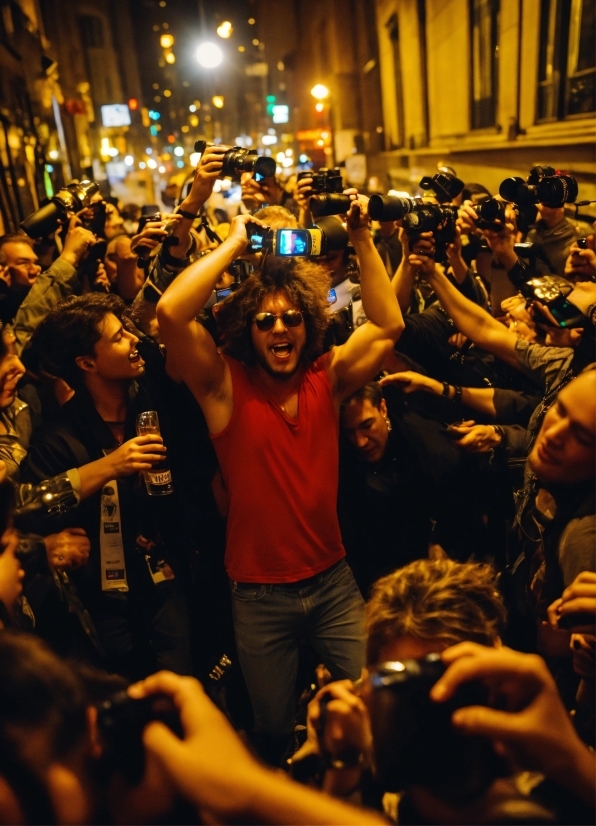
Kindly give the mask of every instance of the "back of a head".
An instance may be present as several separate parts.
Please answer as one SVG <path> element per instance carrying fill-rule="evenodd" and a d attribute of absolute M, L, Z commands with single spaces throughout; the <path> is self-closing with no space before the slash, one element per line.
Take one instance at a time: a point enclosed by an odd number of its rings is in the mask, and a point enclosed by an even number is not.
<path fill-rule="evenodd" d="M 378 580 L 373 587 L 370 599 L 366 605 L 367 663 L 371 665 L 378 663 L 381 649 L 388 643 L 403 637 L 411 637 L 422 640 L 439 640 L 446 646 L 468 640 L 487 645 L 493 645 L 501 633 L 505 623 L 505 608 L 497 587 L 496 574 L 489 565 L 478 563 L 461 563 L 448 559 L 437 560 L 419 559 Z"/>
<path fill-rule="evenodd" d="M 268 225 L 271 229 L 296 228 L 299 226 L 297 219 L 289 210 L 281 206 L 267 206 L 255 213 L 254 216 Z"/>

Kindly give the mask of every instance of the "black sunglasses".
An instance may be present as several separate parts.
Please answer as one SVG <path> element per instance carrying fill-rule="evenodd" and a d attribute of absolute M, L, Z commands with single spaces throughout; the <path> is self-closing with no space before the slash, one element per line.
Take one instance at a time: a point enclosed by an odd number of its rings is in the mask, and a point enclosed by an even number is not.
<path fill-rule="evenodd" d="M 303 317 L 300 311 L 291 309 L 286 311 L 281 315 L 277 315 L 267 312 L 262 312 L 255 315 L 254 321 L 259 331 L 270 331 L 274 326 L 277 319 L 281 319 L 286 328 L 296 327 L 303 323 Z"/>

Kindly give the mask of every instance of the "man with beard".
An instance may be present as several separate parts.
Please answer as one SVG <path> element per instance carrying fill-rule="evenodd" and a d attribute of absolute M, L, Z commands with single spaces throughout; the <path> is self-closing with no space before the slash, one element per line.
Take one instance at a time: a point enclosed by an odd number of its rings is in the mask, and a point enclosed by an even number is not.
<path fill-rule="evenodd" d="M 368 319 L 344 344 L 321 356 L 327 321 L 329 277 L 315 262 L 269 255 L 259 275 L 250 276 L 221 306 L 216 315 L 223 339 L 222 351 L 196 319 L 225 268 L 246 250 L 248 216 L 235 217 L 228 237 L 219 248 L 186 269 L 167 290 L 157 307 L 160 331 L 167 350 L 167 369 L 173 378 L 186 383 L 203 409 L 230 500 L 225 563 L 231 586 L 236 640 L 240 661 L 250 695 L 263 756 L 274 762 L 283 750 L 293 730 L 295 685 L 298 662 L 298 639 L 307 639 L 335 678 L 357 677 L 364 662 L 363 603 L 351 571 L 345 562 L 337 515 L 338 465 L 338 422 L 340 402 L 375 375 L 404 327 L 400 310 L 370 232 L 366 202 L 352 194 L 354 201 L 347 216 L 349 236 L 360 261 L 362 298 Z M 221 157 L 214 153 L 205 159 L 217 175 Z"/>

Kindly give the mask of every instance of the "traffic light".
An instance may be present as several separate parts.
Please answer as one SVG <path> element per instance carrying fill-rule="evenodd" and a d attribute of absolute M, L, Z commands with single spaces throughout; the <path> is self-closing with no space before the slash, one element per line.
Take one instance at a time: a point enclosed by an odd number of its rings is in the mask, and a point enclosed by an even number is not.
<path fill-rule="evenodd" d="M 266 111 L 268 115 L 273 116 L 273 108 L 277 98 L 273 95 L 266 95 Z"/>

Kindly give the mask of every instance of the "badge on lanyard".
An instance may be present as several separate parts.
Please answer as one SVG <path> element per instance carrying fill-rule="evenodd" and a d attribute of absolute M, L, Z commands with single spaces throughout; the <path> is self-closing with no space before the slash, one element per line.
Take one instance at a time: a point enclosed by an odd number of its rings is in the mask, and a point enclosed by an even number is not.
<path fill-rule="evenodd" d="M 119 498 L 117 481 L 113 480 L 106 483 L 102 489 L 101 502 L 100 533 L 100 544 L 102 591 L 118 591 L 127 592 L 129 588 L 127 582 Z"/>

